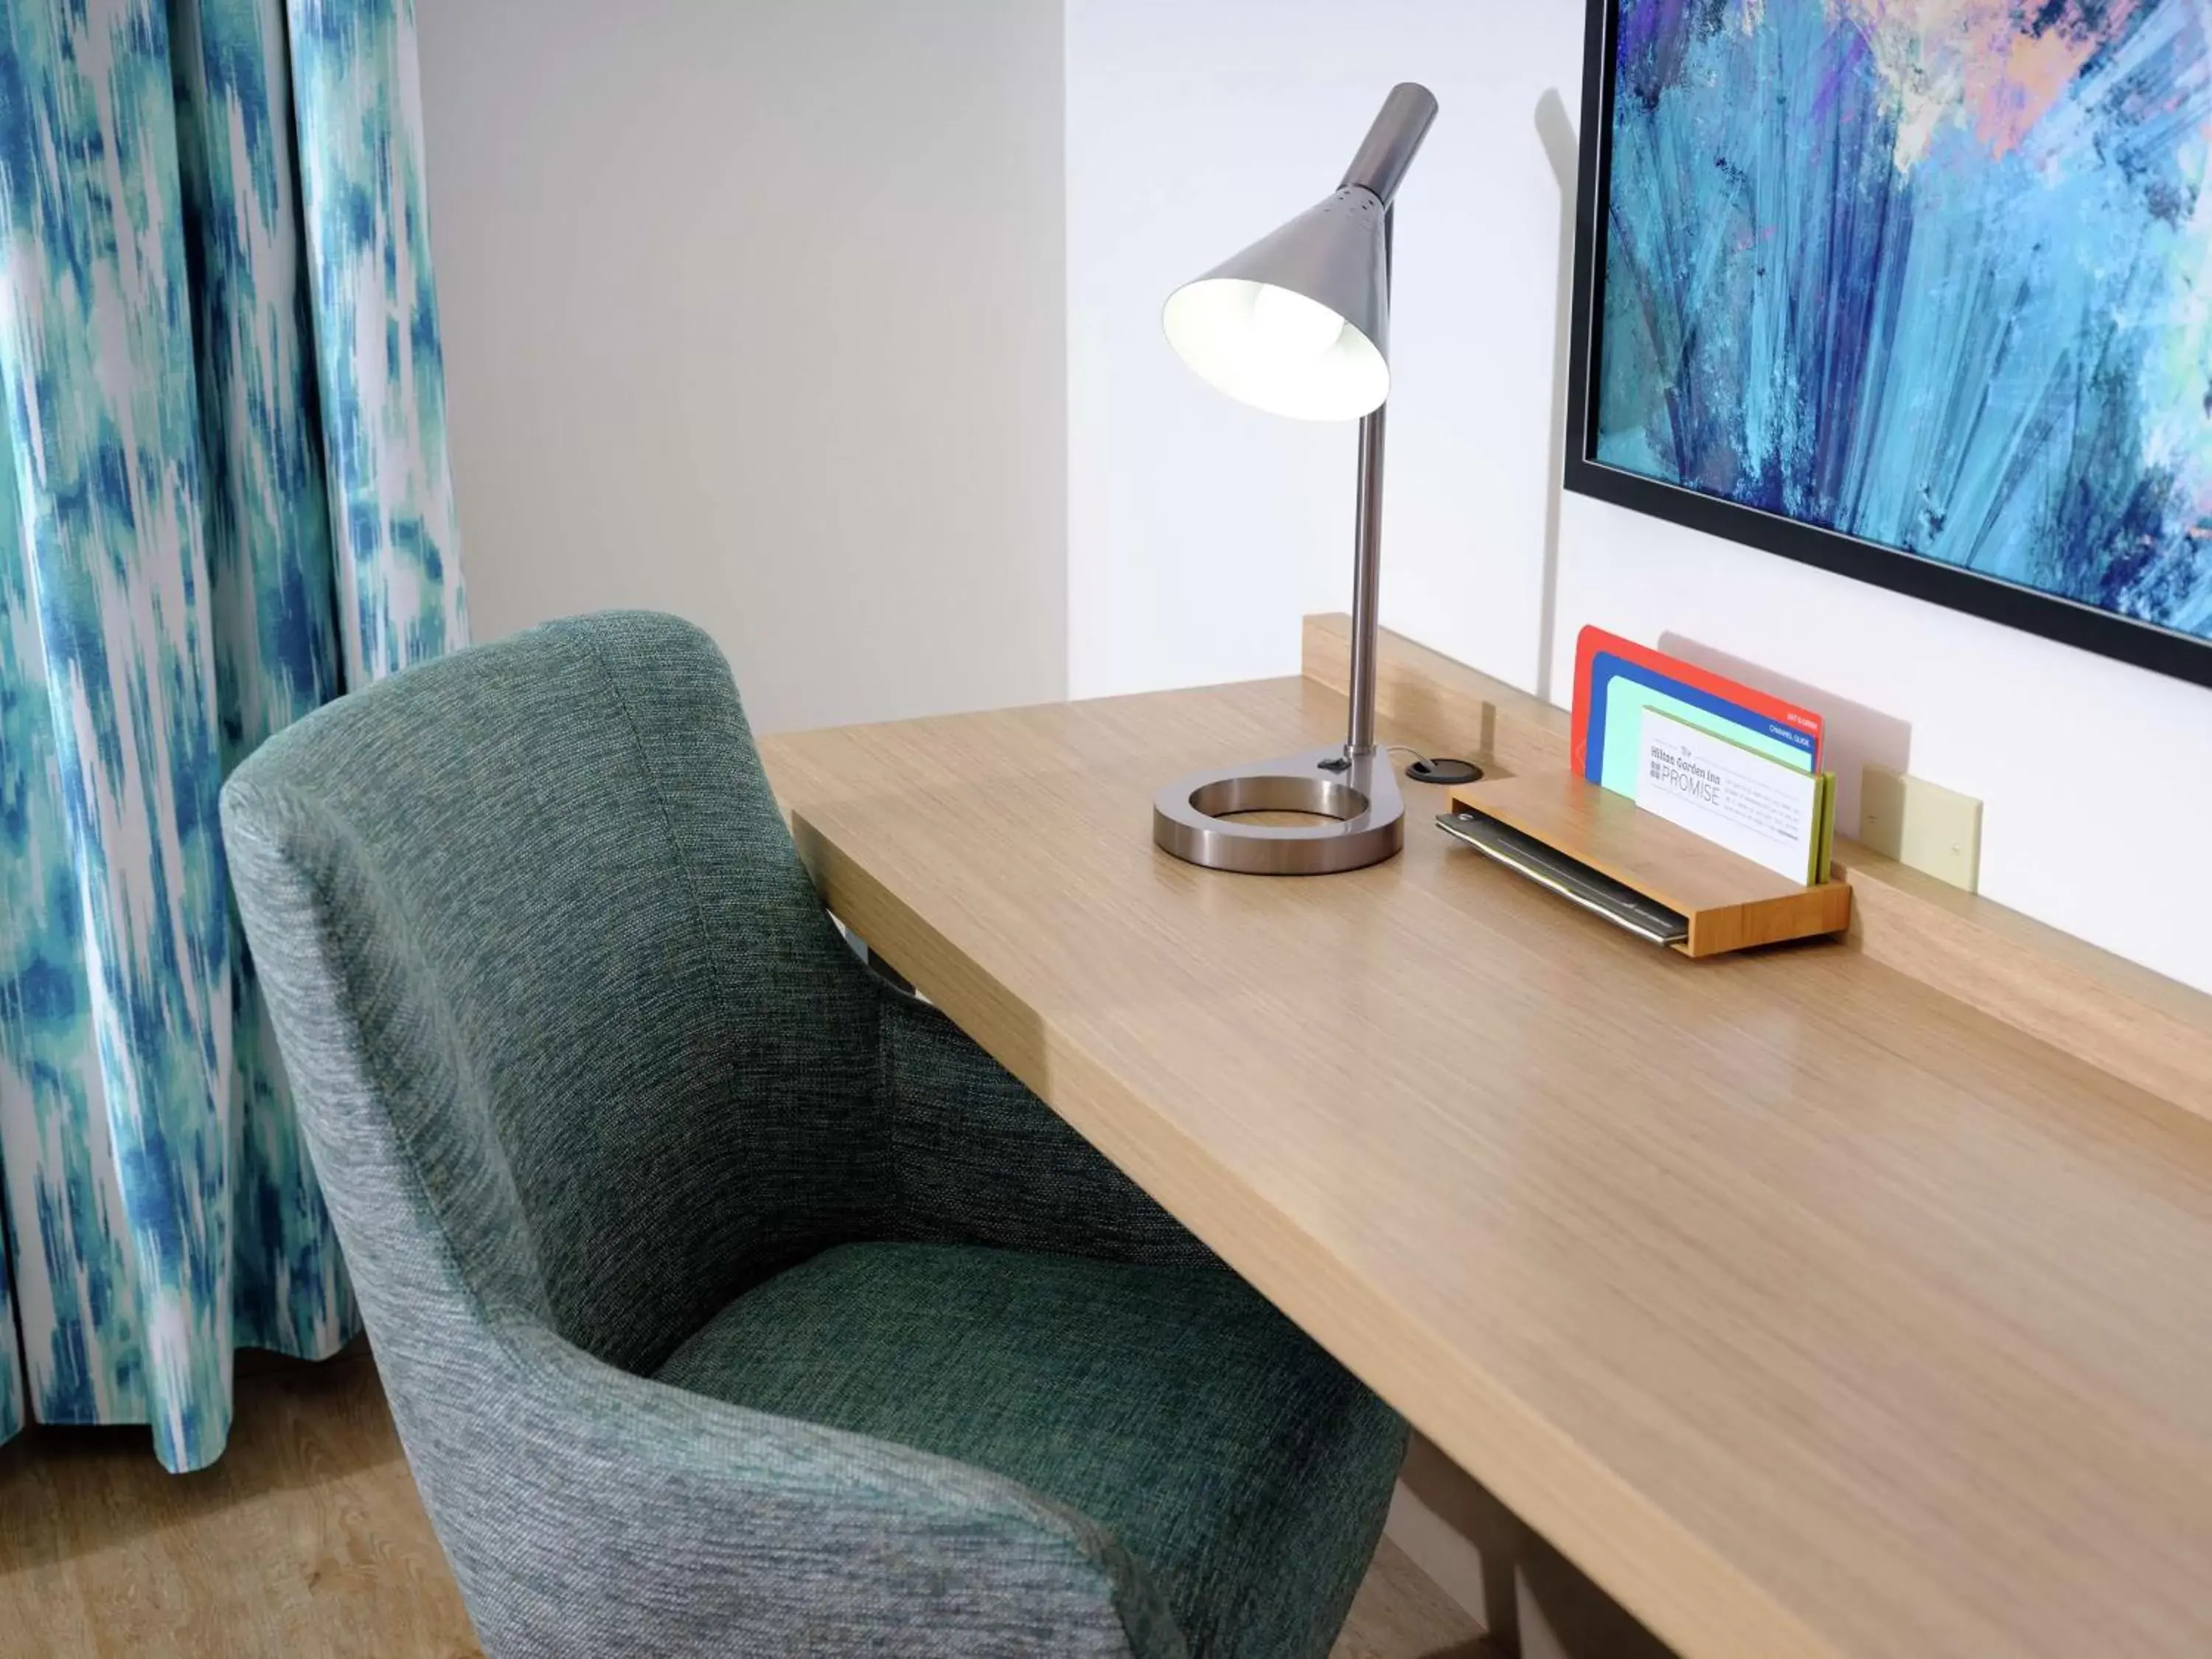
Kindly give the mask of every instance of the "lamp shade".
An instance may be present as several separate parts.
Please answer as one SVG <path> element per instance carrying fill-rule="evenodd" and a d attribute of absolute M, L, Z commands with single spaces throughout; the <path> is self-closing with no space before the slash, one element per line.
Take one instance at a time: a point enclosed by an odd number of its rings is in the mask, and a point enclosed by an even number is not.
<path fill-rule="evenodd" d="M 1173 348 L 1200 378 L 1239 400 L 1279 416 L 1320 421 L 1350 420 L 1366 415 L 1383 404 L 1389 392 L 1386 208 L 1376 194 L 1361 185 L 1347 185 L 1251 246 L 1170 295 L 1163 315 L 1164 328 Z"/>

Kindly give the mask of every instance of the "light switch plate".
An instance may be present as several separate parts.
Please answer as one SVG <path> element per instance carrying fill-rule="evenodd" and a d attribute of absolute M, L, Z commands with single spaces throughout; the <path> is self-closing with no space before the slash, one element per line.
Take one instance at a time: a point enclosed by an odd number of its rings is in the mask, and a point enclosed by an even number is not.
<path fill-rule="evenodd" d="M 1863 769 L 1859 841 L 1869 848 L 1971 893 L 1978 890 L 1982 801 L 1870 762 Z"/>

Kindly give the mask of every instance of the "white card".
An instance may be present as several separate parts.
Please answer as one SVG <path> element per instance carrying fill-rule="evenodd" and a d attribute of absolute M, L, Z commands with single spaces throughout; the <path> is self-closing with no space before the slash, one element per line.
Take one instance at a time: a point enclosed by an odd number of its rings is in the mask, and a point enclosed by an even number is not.
<path fill-rule="evenodd" d="M 1643 710 L 1637 805 L 1796 882 L 1808 882 L 1818 834 L 1819 779 L 1647 707 Z"/>

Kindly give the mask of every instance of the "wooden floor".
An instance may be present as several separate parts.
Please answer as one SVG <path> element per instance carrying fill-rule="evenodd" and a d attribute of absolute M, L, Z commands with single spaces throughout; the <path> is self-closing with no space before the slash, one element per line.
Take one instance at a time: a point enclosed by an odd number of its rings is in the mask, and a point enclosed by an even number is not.
<path fill-rule="evenodd" d="M 231 1447 L 212 1470 L 173 1478 L 156 1464 L 143 1429 L 36 1429 L 0 1450 L 0 1651 L 68 1659 L 179 1659 L 222 1654 L 229 1659 L 474 1659 L 482 1654 L 414 1490 L 371 1361 L 362 1351 L 315 1366 L 284 1365 L 240 1376 Z M 1483 1652 L 1474 1626 L 1386 1541 L 1331 1659 L 1475 1659 Z"/>

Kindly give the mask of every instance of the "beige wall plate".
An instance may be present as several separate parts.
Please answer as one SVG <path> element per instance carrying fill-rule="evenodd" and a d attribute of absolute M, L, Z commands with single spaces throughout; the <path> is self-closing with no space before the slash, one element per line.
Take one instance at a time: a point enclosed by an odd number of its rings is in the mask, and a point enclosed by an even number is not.
<path fill-rule="evenodd" d="M 1868 848 L 1970 893 L 1978 890 L 1979 850 L 1983 802 L 1878 763 L 1869 763 L 1863 770 L 1859 840 Z"/>

